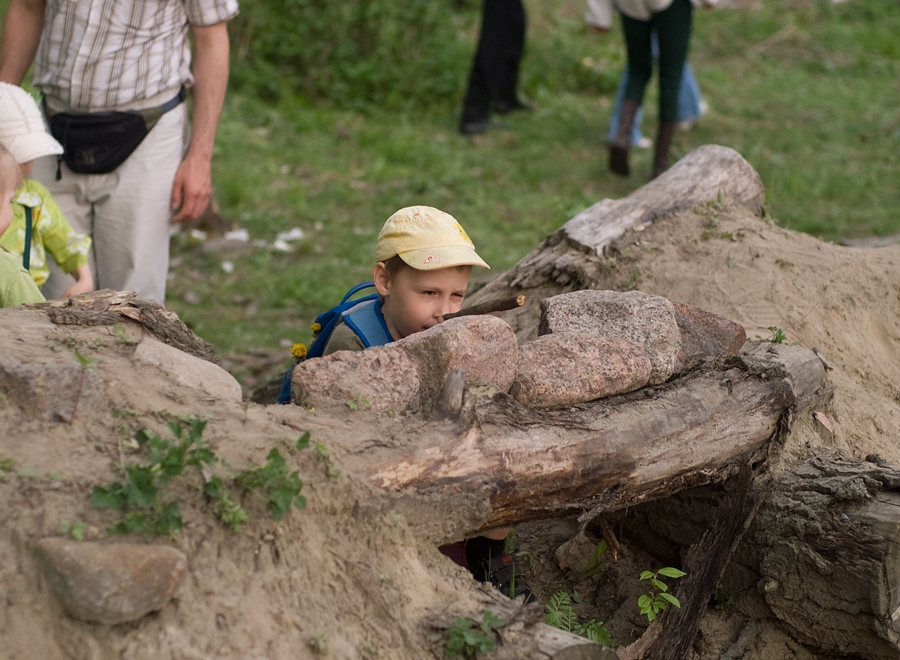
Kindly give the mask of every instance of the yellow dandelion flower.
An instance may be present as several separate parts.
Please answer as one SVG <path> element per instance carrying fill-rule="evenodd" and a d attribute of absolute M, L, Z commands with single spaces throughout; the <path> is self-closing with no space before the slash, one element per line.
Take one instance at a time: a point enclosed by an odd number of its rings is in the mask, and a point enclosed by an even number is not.
<path fill-rule="evenodd" d="M 321 324 L 317 323 L 313 323 L 310 327 L 314 336 L 318 335 L 322 328 Z"/>
<path fill-rule="evenodd" d="M 299 361 L 306 357 L 307 353 L 307 348 L 305 344 L 299 343 L 295 343 L 292 347 L 291 352 L 292 356 Z"/>

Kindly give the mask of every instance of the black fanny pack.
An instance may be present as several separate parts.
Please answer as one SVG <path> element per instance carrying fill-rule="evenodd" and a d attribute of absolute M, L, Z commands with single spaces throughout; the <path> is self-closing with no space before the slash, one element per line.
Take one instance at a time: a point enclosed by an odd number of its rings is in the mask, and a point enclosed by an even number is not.
<path fill-rule="evenodd" d="M 64 161 L 73 172 L 84 174 L 104 174 L 114 171 L 132 154 L 164 114 L 178 106 L 185 98 L 185 89 L 181 88 L 177 96 L 159 107 L 142 110 L 89 113 L 78 113 L 60 112 L 51 115 L 48 111 L 50 132 L 63 147 L 64 152 L 57 161 Z M 61 179 L 61 171 L 58 166 L 56 180 Z"/>

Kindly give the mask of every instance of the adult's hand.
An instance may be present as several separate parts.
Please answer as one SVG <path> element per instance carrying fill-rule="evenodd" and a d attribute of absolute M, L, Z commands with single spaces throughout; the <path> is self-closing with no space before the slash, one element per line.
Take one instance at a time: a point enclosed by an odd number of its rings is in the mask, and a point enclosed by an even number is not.
<path fill-rule="evenodd" d="M 190 150 L 177 170 L 173 185 L 171 205 L 174 213 L 172 222 L 182 222 L 191 220 L 200 216 L 207 208 L 212 191 L 211 174 L 211 159 L 207 159 L 201 156 L 192 156 Z"/>
<path fill-rule="evenodd" d="M 216 130 L 227 87 L 229 71 L 229 41 L 226 23 L 222 22 L 211 26 L 191 28 L 194 44 L 193 73 L 195 81 L 193 88 L 193 119 L 191 143 L 186 156 L 176 172 L 171 199 L 171 205 L 174 213 L 173 222 L 181 222 L 197 218 L 206 210 L 212 190 L 211 179 L 211 162 Z"/>

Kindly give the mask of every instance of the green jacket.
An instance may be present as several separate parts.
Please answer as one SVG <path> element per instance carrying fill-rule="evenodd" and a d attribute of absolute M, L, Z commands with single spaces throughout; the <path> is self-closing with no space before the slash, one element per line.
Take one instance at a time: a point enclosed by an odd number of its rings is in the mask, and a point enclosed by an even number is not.
<path fill-rule="evenodd" d="M 43 286 L 49 276 L 48 252 L 63 272 L 68 273 L 87 263 L 91 245 L 91 237 L 75 232 L 60 210 L 49 191 L 41 184 L 28 178 L 13 199 L 13 219 L 9 227 L 0 237 L 0 244 L 7 252 L 20 256 L 24 254 L 26 222 L 24 206 L 32 207 L 33 226 L 29 270 L 38 287 Z"/>
<path fill-rule="evenodd" d="M 0 249 L 0 307 L 11 307 L 30 303 L 43 302 L 44 298 L 31 276 L 23 267 L 17 256 Z"/>

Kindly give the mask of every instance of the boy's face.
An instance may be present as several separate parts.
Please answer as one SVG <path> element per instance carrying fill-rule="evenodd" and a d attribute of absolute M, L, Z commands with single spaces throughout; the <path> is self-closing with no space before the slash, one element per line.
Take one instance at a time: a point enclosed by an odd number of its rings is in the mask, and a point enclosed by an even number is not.
<path fill-rule="evenodd" d="M 472 266 L 462 266 L 423 271 L 407 267 L 401 268 L 391 276 L 386 272 L 383 261 L 375 265 L 374 280 L 378 293 L 385 299 L 381 310 L 394 341 L 425 330 L 443 321 L 444 315 L 461 310 Z"/>

